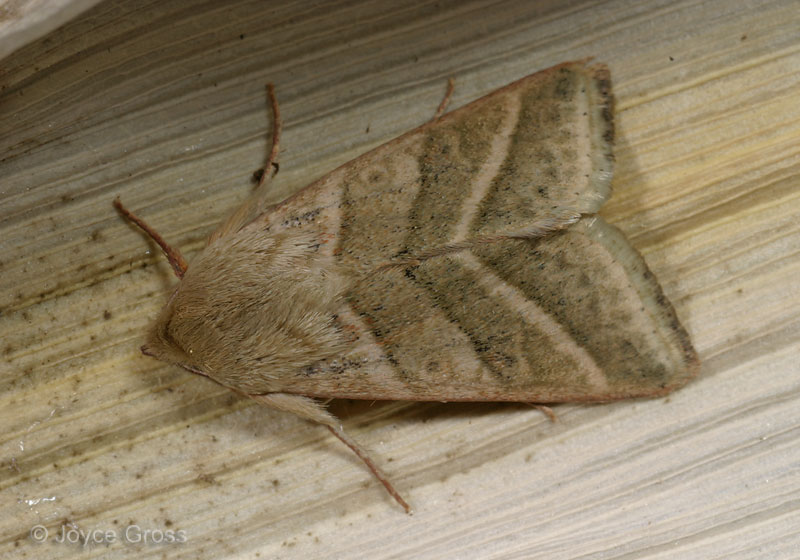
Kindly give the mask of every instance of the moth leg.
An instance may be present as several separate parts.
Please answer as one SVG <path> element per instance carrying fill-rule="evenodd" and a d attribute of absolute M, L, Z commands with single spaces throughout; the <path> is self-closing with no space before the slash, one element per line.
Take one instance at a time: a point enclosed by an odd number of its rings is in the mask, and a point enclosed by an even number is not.
<path fill-rule="evenodd" d="M 277 160 L 279 149 L 279 144 L 282 127 L 280 112 L 273 84 L 270 83 L 266 85 L 273 116 L 273 123 L 272 146 L 265 165 L 262 169 L 256 189 L 260 189 L 271 175 L 277 174 L 279 167 Z"/>
<path fill-rule="evenodd" d="M 541 412 L 546 416 L 547 416 L 550 421 L 554 423 L 557 421 L 557 416 L 551 407 L 545 405 L 537 404 L 530 404 L 535 408 Z"/>
<path fill-rule="evenodd" d="M 128 220 L 134 223 L 160 247 L 165 255 L 175 274 L 180 280 L 189 266 L 178 249 L 171 246 L 150 226 L 143 220 L 127 209 L 121 202 L 120 197 L 114 199 L 113 204 L 118 211 Z"/>
<path fill-rule="evenodd" d="M 266 196 L 267 190 L 264 186 L 268 180 L 278 172 L 279 166 L 277 159 L 279 151 L 280 139 L 282 128 L 282 121 L 274 87 L 271 83 L 266 85 L 273 118 L 272 145 L 265 164 L 259 171 L 258 183 L 250 197 L 241 205 L 225 220 L 219 225 L 209 238 L 208 244 L 221 237 L 237 231 L 263 212 L 266 205 Z"/>
<path fill-rule="evenodd" d="M 305 396 L 283 393 L 269 393 L 262 395 L 249 395 L 253 399 L 262 404 L 284 411 L 293 413 L 303 418 L 325 425 L 331 432 L 354 452 L 365 464 L 373 474 L 382 484 L 393 498 L 405 509 L 406 513 L 412 513 L 410 506 L 395 489 L 383 471 L 377 466 L 364 449 L 345 433 L 338 419 L 325 409 L 323 405 L 314 399 Z"/>
<path fill-rule="evenodd" d="M 454 82 L 453 78 L 448 78 L 448 83 L 446 92 L 444 97 L 438 107 L 431 121 L 434 122 L 438 120 L 445 112 L 452 96 L 454 89 Z"/>

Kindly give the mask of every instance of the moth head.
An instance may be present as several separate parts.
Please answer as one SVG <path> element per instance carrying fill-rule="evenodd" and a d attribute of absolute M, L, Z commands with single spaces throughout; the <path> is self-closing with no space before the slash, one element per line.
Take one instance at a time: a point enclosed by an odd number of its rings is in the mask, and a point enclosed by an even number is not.
<path fill-rule="evenodd" d="M 150 331 L 142 351 L 161 360 L 209 377 L 226 386 L 251 395 L 279 391 L 289 385 L 289 378 L 302 368 L 343 350 L 344 340 L 335 318 L 346 289 L 346 283 L 331 261 L 319 254 L 319 246 L 307 235 L 288 233 L 271 236 L 255 227 L 250 227 L 214 241 L 193 261 Z"/>

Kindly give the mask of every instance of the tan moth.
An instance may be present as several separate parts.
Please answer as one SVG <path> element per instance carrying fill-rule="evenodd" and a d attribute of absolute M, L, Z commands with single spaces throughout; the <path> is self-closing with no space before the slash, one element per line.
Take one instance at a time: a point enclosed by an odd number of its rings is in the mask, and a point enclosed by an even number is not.
<path fill-rule="evenodd" d="M 281 117 L 270 85 L 274 125 L 272 150 L 255 194 L 211 234 L 206 248 L 189 265 L 147 225 L 116 202 L 117 207 L 158 242 L 181 280 L 148 335 L 142 352 L 201 375 L 261 403 L 321 423 L 357 453 L 403 508 L 410 508 L 371 459 L 346 433 L 318 398 L 435 401 L 595 402 L 663 395 L 685 384 L 698 371 L 698 360 L 688 336 L 642 258 L 619 231 L 594 215 L 610 194 L 613 158 L 613 99 L 607 66 L 582 61 L 565 63 L 522 79 L 443 116 L 445 101 L 432 121 L 347 163 L 277 205 L 264 204 L 264 184 L 276 166 Z"/>

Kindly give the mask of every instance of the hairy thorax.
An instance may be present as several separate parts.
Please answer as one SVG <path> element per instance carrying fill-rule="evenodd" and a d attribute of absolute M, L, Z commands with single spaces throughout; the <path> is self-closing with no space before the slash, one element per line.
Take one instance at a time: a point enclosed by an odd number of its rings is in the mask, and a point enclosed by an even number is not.
<path fill-rule="evenodd" d="M 331 259 L 320 255 L 312 239 L 297 231 L 287 231 L 270 236 L 257 222 L 224 240 L 212 242 L 199 257 L 195 258 L 150 333 L 144 350 L 156 357 L 210 377 L 227 386 L 252 395 L 284 390 L 286 377 L 299 369 L 341 351 L 345 341 L 335 321 L 335 315 L 347 284 Z"/>

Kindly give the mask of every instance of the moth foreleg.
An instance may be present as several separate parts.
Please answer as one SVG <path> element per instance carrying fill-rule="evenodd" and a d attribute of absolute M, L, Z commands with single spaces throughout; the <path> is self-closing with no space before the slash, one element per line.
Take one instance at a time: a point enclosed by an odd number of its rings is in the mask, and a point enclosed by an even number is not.
<path fill-rule="evenodd" d="M 279 166 L 277 159 L 279 151 L 279 144 L 282 125 L 278 103 L 273 84 L 269 83 L 267 87 L 268 96 L 272 111 L 273 121 L 272 146 L 266 162 L 263 168 L 256 189 L 260 188 L 273 173 L 277 173 Z"/>
<path fill-rule="evenodd" d="M 277 160 L 279 151 L 282 122 L 274 87 L 271 83 L 266 86 L 273 119 L 271 147 L 265 165 L 257 172 L 258 183 L 250 197 L 233 212 L 227 219 L 223 221 L 209 237 L 208 244 L 226 235 L 237 231 L 257 216 L 263 213 L 266 205 L 267 196 L 266 182 L 278 172 L 279 166 Z"/>
<path fill-rule="evenodd" d="M 293 413 L 303 418 L 317 422 L 324 425 L 359 457 L 395 500 L 404 508 L 407 513 L 412 513 L 411 507 L 396 490 L 385 474 L 375 463 L 365 450 L 354 440 L 347 435 L 343 429 L 339 420 L 324 408 L 321 403 L 311 398 L 299 395 L 283 393 L 269 393 L 262 395 L 250 395 L 254 400 L 271 407 Z"/>
<path fill-rule="evenodd" d="M 544 414 L 550 421 L 554 423 L 557 421 L 557 417 L 555 413 L 551 407 L 544 405 L 531 403 L 531 406 L 535 408 Z"/>
<path fill-rule="evenodd" d="M 445 112 L 452 96 L 454 89 L 454 82 L 453 78 L 448 78 L 447 89 L 444 97 L 437 108 L 436 112 L 431 120 L 433 122 L 437 121 Z"/>

